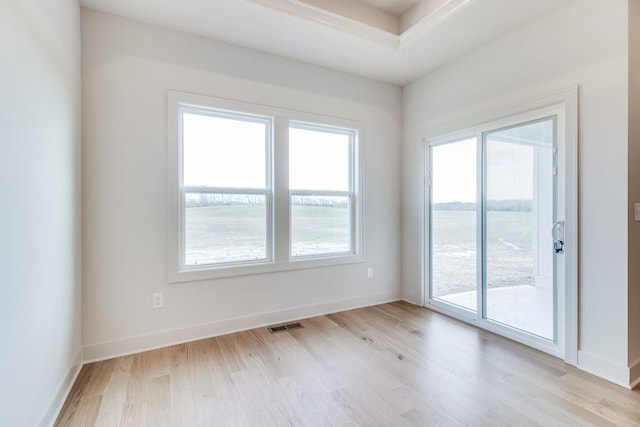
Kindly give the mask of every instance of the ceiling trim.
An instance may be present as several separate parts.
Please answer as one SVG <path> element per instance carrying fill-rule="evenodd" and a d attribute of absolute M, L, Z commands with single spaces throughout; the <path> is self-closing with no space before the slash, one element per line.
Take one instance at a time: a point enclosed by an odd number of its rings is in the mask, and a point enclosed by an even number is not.
<path fill-rule="evenodd" d="M 278 12 L 286 13 L 295 17 L 304 19 L 342 31 L 380 45 L 395 49 L 400 50 L 434 30 L 450 17 L 475 0 L 448 0 L 440 7 L 432 11 L 399 35 L 394 34 L 379 28 L 299 0 L 247 0 L 253 3 L 267 7 Z"/>
<path fill-rule="evenodd" d="M 279 12 L 283 12 L 298 18 L 304 19 L 348 33 L 378 44 L 395 49 L 400 49 L 400 37 L 394 34 L 378 28 L 321 8 L 296 0 L 247 0 L 253 3 L 264 6 Z"/>
<path fill-rule="evenodd" d="M 398 48 L 401 49 L 405 48 L 413 42 L 421 38 L 438 27 L 440 25 L 446 20 L 470 4 L 475 0 L 451 0 L 419 20 L 416 24 L 412 25 L 399 36 Z"/>

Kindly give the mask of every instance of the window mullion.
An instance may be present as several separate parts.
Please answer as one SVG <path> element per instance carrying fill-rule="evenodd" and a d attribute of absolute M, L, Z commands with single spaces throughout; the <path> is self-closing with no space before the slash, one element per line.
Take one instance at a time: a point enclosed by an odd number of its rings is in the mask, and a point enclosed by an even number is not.
<path fill-rule="evenodd" d="M 289 120 L 282 117 L 276 117 L 274 122 L 273 163 L 273 175 L 274 179 L 273 192 L 274 217 L 273 226 L 273 234 L 274 262 L 281 263 L 287 262 L 289 258 L 290 234 L 289 179 Z"/>

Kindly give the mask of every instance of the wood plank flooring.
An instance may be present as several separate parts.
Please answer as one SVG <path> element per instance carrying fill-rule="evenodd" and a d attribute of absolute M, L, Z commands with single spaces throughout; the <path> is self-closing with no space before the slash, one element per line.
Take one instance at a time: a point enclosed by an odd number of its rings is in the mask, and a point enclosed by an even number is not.
<path fill-rule="evenodd" d="M 640 426 L 640 392 L 626 390 L 566 365 L 562 361 L 444 316 L 403 302 L 397 302 L 302 320 L 305 328 L 273 334 L 262 328 L 95 363 L 84 366 L 56 422 L 57 426 L 409 426 Z"/>

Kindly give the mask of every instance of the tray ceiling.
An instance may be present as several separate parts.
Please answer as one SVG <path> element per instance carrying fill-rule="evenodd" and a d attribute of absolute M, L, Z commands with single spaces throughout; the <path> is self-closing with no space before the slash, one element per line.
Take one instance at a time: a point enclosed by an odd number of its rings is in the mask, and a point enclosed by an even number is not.
<path fill-rule="evenodd" d="M 394 16 L 399 17 L 413 7 L 420 3 L 420 0 L 353 0 L 355 1 L 369 6 L 380 10 L 386 13 L 390 14 Z"/>
<path fill-rule="evenodd" d="M 521 27 L 571 2 L 572 0 L 299 0 L 114 0 L 79 0 L 82 6 L 151 24 L 216 40 L 381 81 L 403 85 L 456 58 Z"/>

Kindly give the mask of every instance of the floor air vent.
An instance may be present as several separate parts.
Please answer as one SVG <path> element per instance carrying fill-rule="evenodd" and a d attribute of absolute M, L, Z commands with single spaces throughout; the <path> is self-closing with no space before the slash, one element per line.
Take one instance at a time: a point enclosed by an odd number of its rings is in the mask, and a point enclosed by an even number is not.
<path fill-rule="evenodd" d="M 276 333 L 291 330 L 302 328 L 304 328 L 304 327 L 300 322 L 297 322 L 293 323 L 284 325 L 269 327 L 268 329 L 270 333 Z"/>

